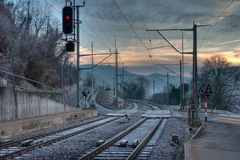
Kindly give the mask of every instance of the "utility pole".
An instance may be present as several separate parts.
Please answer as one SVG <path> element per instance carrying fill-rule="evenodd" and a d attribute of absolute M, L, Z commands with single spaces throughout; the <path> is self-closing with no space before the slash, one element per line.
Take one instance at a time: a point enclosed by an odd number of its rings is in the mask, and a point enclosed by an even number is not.
<path fill-rule="evenodd" d="M 180 88 L 179 86 L 180 94 L 180 109 L 184 108 L 182 107 L 183 105 L 183 91 L 182 88 L 183 88 L 182 84 L 183 86 L 182 81 L 182 62 L 180 59 L 180 68 L 179 66 L 180 70 Z"/>
<path fill-rule="evenodd" d="M 117 43 L 115 38 L 115 74 L 116 72 L 115 78 L 116 76 L 115 81 L 115 90 L 116 102 L 116 106 L 118 109 L 118 53 L 117 46 L 116 42 Z"/>
<path fill-rule="evenodd" d="M 182 68 L 181 70 L 182 72 L 182 85 L 183 83 L 182 90 L 182 100 L 183 106 L 182 106 L 184 110 L 185 100 L 185 92 L 184 77 L 184 54 L 182 54 L 181 53 L 182 57 L 182 66 L 181 64 Z M 182 34 L 182 53 L 184 52 L 184 40 L 183 31 Z"/>
<path fill-rule="evenodd" d="M 77 26 L 73 25 L 73 37 L 75 43 L 76 41 L 76 27 Z M 76 11 L 75 7 L 73 7 L 73 11 L 74 15 L 73 13 L 73 19 L 75 20 L 76 17 L 75 12 Z M 73 0 L 72 4 L 74 5 L 72 6 L 75 6 L 76 5 L 75 0 Z"/>
<path fill-rule="evenodd" d="M 168 105 L 170 105 L 170 94 L 169 81 L 169 73 L 167 73 L 167 86 L 168 100 Z"/>
<path fill-rule="evenodd" d="M 155 93 L 155 78 L 154 76 L 153 83 L 153 96 Z"/>
<path fill-rule="evenodd" d="M 121 85 L 122 95 L 123 100 L 124 98 L 124 73 L 125 75 L 124 71 L 125 73 L 124 69 L 124 65 L 122 68 L 122 76 L 121 80 L 122 79 Z"/>
<path fill-rule="evenodd" d="M 76 71 L 77 75 L 76 83 L 77 87 L 76 92 L 76 107 L 80 108 L 80 103 L 79 105 L 80 100 L 80 86 L 79 82 L 80 78 L 80 23 L 81 23 L 79 15 L 80 13 L 79 14 L 80 7 L 85 7 L 85 2 L 84 0 L 82 5 L 75 5 L 75 0 L 65 0 L 65 6 L 63 9 L 63 33 L 65 33 L 66 37 L 66 41 L 68 40 L 68 36 L 72 36 L 74 37 L 73 39 L 77 44 L 77 67 Z M 76 35 L 78 37 L 75 39 Z M 73 31 L 73 35 L 72 33 Z"/>
<path fill-rule="evenodd" d="M 180 59 L 180 63 L 174 63 L 160 64 L 156 64 L 154 65 L 159 65 L 163 67 L 163 68 L 176 75 L 179 76 L 179 83 L 180 97 L 180 105 L 181 103 L 181 99 L 182 95 L 181 97 L 182 91 L 181 93 L 182 89 L 181 91 L 182 81 L 182 73 L 181 69 L 182 63 Z M 166 68 L 167 65 L 174 66 L 175 65 L 179 66 L 180 73 L 179 74 L 167 67 Z"/>
<path fill-rule="evenodd" d="M 141 103 L 143 101 L 143 97 L 142 93 L 143 93 L 142 89 L 144 88 L 143 85 L 143 77 L 139 77 L 142 79 L 140 79 L 140 83 L 141 91 L 140 89 L 141 93 Z"/>
<path fill-rule="evenodd" d="M 113 78 L 113 84 L 112 84 L 114 92 L 114 96 L 116 96 L 116 80 L 114 76 Z"/>
<path fill-rule="evenodd" d="M 93 50 L 93 43 L 92 41 L 91 46 L 92 59 L 92 63 L 91 76 L 91 95 L 92 93 L 91 97 L 91 101 L 93 104 L 93 94 L 94 90 L 93 92 L 94 88 L 94 80 L 93 73 L 94 67 L 94 63 Z"/>
<path fill-rule="evenodd" d="M 198 76 L 197 69 L 197 28 L 199 27 L 203 27 L 208 26 L 210 25 L 196 25 L 193 21 L 193 27 L 188 29 L 154 29 L 147 29 L 147 31 L 156 31 L 169 45 L 170 46 L 177 52 L 181 54 L 192 54 L 193 56 L 193 96 L 195 108 L 195 118 L 198 118 L 198 109 L 199 105 L 198 94 L 198 88 L 197 83 L 198 79 L 197 74 Z M 193 32 L 193 51 L 191 52 L 182 52 L 177 49 L 166 37 L 162 35 L 161 31 L 182 31 Z"/>
<path fill-rule="evenodd" d="M 80 106 L 79 101 L 80 103 L 80 88 L 79 84 L 80 76 L 80 22 L 79 11 L 80 7 L 85 7 L 85 2 L 84 0 L 83 5 L 78 5 L 74 6 L 76 9 L 76 15 L 77 13 L 76 17 L 77 29 L 76 28 L 77 32 L 77 36 L 76 34 L 77 38 L 77 92 L 76 90 L 77 94 L 76 92 L 77 96 L 77 105 L 78 109 Z"/>
<path fill-rule="evenodd" d="M 61 91 L 63 92 L 64 79 L 63 78 L 64 74 L 63 76 L 64 72 L 64 61 L 62 61 L 61 72 Z"/>
<path fill-rule="evenodd" d="M 80 39 L 79 35 L 80 37 L 79 32 L 80 32 L 79 30 L 80 24 L 79 19 L 80 21 L 79 16 L 79 6 L 76 6 L 77 13 L 76 17 L 77 21 L 77 94 L 76 92 L 77 96 L 77 107 L 80 108 L 80 103 L 79 105 L 80 99 L 80 88 L 79 83 L 80 75 L 79 71 L 80 73 L 80 63 L 79 65 L 80 59 L 80 55 L 79 57 L 80 53 Z"/>
<path fill-rule="evenodd" d="M 198 70 L 197 66 L 198 68 L 197 57 L 197 27 L 198 27 L 193 21 L 193 71 L 194 77 L 193 75 L 194 79 L 193 84 L 194 85 L 193 90 L 194 88 L 193 92 L 194 96 L 195 108 L 196 118 L 198 118 L 198 112 L 199 104 L 198 83 Z"/>

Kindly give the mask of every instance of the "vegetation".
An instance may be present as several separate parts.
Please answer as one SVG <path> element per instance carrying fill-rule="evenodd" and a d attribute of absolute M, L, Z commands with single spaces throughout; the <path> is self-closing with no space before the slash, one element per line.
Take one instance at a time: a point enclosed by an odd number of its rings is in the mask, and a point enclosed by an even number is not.
<path fill-rule="evenodd" d="M 124 98 L 131 99 L 140 99 L 140 100 L 144 99 L 146 95 L 146 91 L 149 85 L 149 84 L 148 80 L 143 77 L 144 76 L 140 76 L 138 77 L 134 80 L 131 81 L 124 84 Z"/>
<path fill-rule="evenodd" d="M 68 61 L 70 57 L 67 55 L 61 42 L 62 33 L 59 30 L 58 23 L 53 17 L 49 6 L 45 6 L 39 1 L 32 1 L 18 0 L 13 3 L 4 4 L 0 4 L 0 53 L 2 57 L 7 65 L 0 65 L 0 69 L 7 70 L 19 75 L 25 76 L 31 79 L 37 80 L 52 86 L 60 86 L 61 80 L 61 75 L 62 63 L 65 67 L 63 69 L 70 72 L 68 80 L 64 83 L 69 83 L 73 82 L 74 76 L 74 68 L 69 65 Z M 63 75 L 66 77 L 68 75 Z"/>
<path fill-rule="evenodd" d="M 240 69 L 233 66 L 222 56 L 220 56 L 216 55 L 211 57 L 204 62 L 204 65 L 201 70 L 200 77 L 200 86 L 203 85 L 209 84 L 211 87 L 213 92 L 210 96 L 209 99 L 210 103 L 209 103 L 211 108 L 212 107 L 218 109 L 226 110 L 230 110 L 232 106 L 236 105 L 236 104 L 239 100 L 240 93 L 239 92 L 239 77 L 240 73 L 237 71 Z"/>
<path fill-rule="evenodd" d="M 167 92 L 168 91 L 166 91 L 162 93 L 157 93 L 152 96 L 151 101 L 155 102 L 156 103 L 162 104 L 179 105 L 180 101 L 180 87 L 178 87 L 178 88 L 171 84 L 170 85 L 170 89 L 169 96 Z M 186 84 L 182 85 L 184 86 L 184 93 L 187 94 L 189 90 L 189 86 Z M 184 100 L 184 104 L 186 104 L 186 100 Z"/>
<path fill-rule="evenodd" d="M 84 85 L 87 87 L 91 87 L 92 85 L 92 73 L 88 72 L 84 80 Z M 95 86 L 96 80 L 94 76 L 93 77 L 93 86 Z"/>
<path fill-rule="evenodd" d="M 168 94 L 165 92 L 161 93 L 156 93 L 152 96 L 151 101 L 152 101 L 159 104 L 168 104 Z"/>

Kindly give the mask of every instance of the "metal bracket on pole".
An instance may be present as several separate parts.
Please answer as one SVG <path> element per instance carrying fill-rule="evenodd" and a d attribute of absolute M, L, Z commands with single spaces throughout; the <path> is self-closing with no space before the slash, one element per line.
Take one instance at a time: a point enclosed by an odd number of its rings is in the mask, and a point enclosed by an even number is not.
<path fill-rule="evenodd" d="M 177 49 L 168 39 L 164 36 L 163 35 L 160 31 L 193 31 L 193 29 L 148 29 L 145 31 L 154 31 L 158 33 L 169 45 L 168 46 L 172 47 L 175 51 L 181 54 L 193 54 L 193 52 L 182 52 Z"/>
<path fill-rule="evenodd" d="M 181 54 L 192 54 L 193 56 L 193 95 L 194 99 L 195 109 L 196 118 L 198 118 L 198 101 L 197 82 L 198 78 L 197 65 L 197 27 L 202 27 L 211 26 L 209 25 L 196 25 L 193 21 L 193 28 L 187 29 L 148 29 L 145 31 L 154 31 L 158 33 L 175 51 Z M 183 52 L 183 49 L 182 52 L 177 49 L 174 45 L 172 45 L 170 41 L 166 40 L 168 39 L 162 35 L 160 31 L 188 31 L 193 32 L 193 52 Z"/>

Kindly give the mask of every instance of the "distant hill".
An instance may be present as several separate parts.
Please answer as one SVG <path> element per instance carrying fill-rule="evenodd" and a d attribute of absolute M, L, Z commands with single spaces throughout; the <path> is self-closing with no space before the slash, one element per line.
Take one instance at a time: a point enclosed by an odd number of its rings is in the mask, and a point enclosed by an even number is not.
<path fill-rule="evenodd" d="M 115 67 L 110 65 L 98 65 L 94 70 L 94 76 L 96 80 L 96 83 L 98 86 L 102 86 L 104 84 L 103 83 L 111 88 L 113 88 L 114 83 L 115 79 Z M 167 82 L 167 75 L 163 75 L 158 73 L 152 73 L 154 74 L 147 75 L 143 75 L 149 82 L 149 86 L 148 95 L 151 95 L 153 92 L 153 81 L 155 78 L 155 92 L 160 92 L 164 91 L 164 88 L 166 88 Z M 124 72 L 125 77 L 125 81 L 130 81 L 134 79 L 138 76 L 142 76 L 140 75 L 134 74 L 126 70 Z M 177 87 L 179 86 L 179 76 L 171 75 L 169 75 L 169 83 L 172 84 Z M 82 70 L 80 74 L 81 79 L 84 79 L 89 71 L 90 72 L 92 71 L 90 70 Z M 185 82 L 188 83 L 189 83 L 191 79 L 189 77 L 185 77 Z M 87 68 L 91 67 L 91 65 L 81 65 L 81 68 Z M 119 75 L 123 73 L 121 72 L 123 71 L 119 70 Z M 119 84 L 120 82 L 120 77 L 119 79 Z"/>
<path fill-rule="evenodd" d="M 102 86 L 104 82 L 106 86 L 107 84 L 111 89 L 115 80 L 115 67 L 114 67 L 110 65 L 100 65 L 95 68 L 94 69 L 94 76 L 96 80 L 97 85 Z M 81 79 L 84 79 L 89 71 L 90 72 L 92 71 L 90 70 L 84 70 L 80 72 L 80 75 Z M 138 76 L 131 73 L 126 70 L 124 72 L 126 79 L 130 76 Z M 81 65 L 81 68 L 89 68 L 92 66 L 90 65 Z M 119 75 L 123 73 L 121 72 L 123 71 L 119 70 Z M 119 79 L 120 81 L 120 78 Z"/>
<path fill-rule="evenodd" d="M 165 88 L 166 90 L 167 84 L 167 75 L 165 75 L 158 73 L 154 73 L 152 74 L 143 76 L 149 81 L 150 85 L 149 88 L 149 92 L 147 93 L 152 94 L 153 94 L 154 80 L 155 82 L 155 93 L 163 92 L 164 90 Z M 180 83 L 180 77 L 176 75 L 173 75 L 169 74 L 169 84 L 171 84 L 175 86 L 175 87 L 179 87 Z M 185 76 L 184 82 L 186 83 L 190 83 L 191 79 L 192 78 L 186 77 Z"/>

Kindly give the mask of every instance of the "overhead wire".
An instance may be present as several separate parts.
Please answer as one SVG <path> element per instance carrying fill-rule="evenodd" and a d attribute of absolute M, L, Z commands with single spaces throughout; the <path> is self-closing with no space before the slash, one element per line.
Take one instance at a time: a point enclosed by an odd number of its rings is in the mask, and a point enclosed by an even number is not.
<path fill-rule="evenodd" d="M 146 50 L 147 51 L 148 51 L 147 48 L 146 44 L 145 44 L 135 29 L 133 25 L 129 22 L 128 18 L 127 18 L 118 4 L 115 0 L 113 0 L 114 3 L 119 10 L 122 16 L 130 27 L 134 33 L 135 33 L 136 37 Z"/>
<path fill-rule="evenodd" d="M 98 41 L 105 45 L 105 47 L 109 48 L 110 50 L 110 47 L 104 42 L 106 41 L 102 41 L 104 40 L 99 36 L 98 35 L 87 21 L 85 21 L 86 23 L 92 31 L 95 36 L 94 36 L 84 29 L 82 28 L 84 27 L 81 27 L 82 31 L 83 31 L 92 37 L 95 38 L 96 41 L 98 37 L 99 40 Z M 54 10 L 59 13 L 62 14 L 62 11 L 54 6 L 54 5 L 49 2 L 50 1 L 44 0 L 44 3 L 45 1 L 47 5 Z M 103 61 L 104 61 L 112 55 L 112 54 L 103 59 L 100 63 Z"/>
<path fill-rule="evenodd" d="M 148 26 L 145 22 L 144 19 L 144 18 L 139 9 L 137 6 L 137 4 L 135 0 L 132 0 L 136 8 L 138 13 L 140 16 L 142 20 L 142 22 L 145 26 L 147 30 Z M 152 64 L 155 64 L 152 59 L 152 57 L 151 50 L 148 50 L 148 53 L 150 60 L 151 58 Z M 148 33 L 148 35 L 150 46 L 151 49 L 152 47 L 152 40 L 151 42 L 152 37 L 151 39 Z M 154 70 L 155 68 L 155 73 L 157 71 L 155 66 Z M 149 33 L 151 32 L 147 32 Z M 178 24 L 179 26 L 179 23 Z"/>
<path fill-rule="evenodd" d="M 52 4 L 48 1 L 46 0 L 44 0 L 49 6 L 59 13 L 62 13 L 61 10 L 58 9 Z"/>
<path fill-rule="evenodd" d="M 87 31 L 88 30 L 83 29 L 83 27 L 79 28 L 83 30 L 81 31 L 83 31 L 92 37 L 93 37 L 93 38 L 103 44 L 106 48 L 110 49 L 110 48 L 101 37 L 98 37 L 100 36 L 96 34 L 96 33 L 90 24 L 86 21 L 85 20 L 86 23 L 92 31 L 95 36 L 96 37 L 94 38 L 94 36 Z M 54 5 L 49 2 L 50 1 L 44 0 L 50 7 L 59 13 L 62 14 L 62 11 L 54 6 Z"/>
<path fill-rule="evenodd" d="M 106 37 L 111 40 L 112 39 L 110 38 L 109 37 L 109 36 L 103 28 L 101 24 L 102 23 L 100 23 L 98 18 L 96 18 L 97 24 L 97 25 L 101 30 L 105 36 Z M 86 9 L 89 13 L 90 12 L 91 15 L 94 16 L 93 11 L 89 8 L 91 7 L 86 7 Z M 110 42 L 114 47 L 114 43 L 111 41 Z"/>
<path fill-rule="evenodd" d="M 139 9 L 137 4 L 135 0 L 132 0 L 137 11 L 140 16 L 140 17 L 142 21 L 141 21 L 144 25 L 146 28 L 147 30 L 148 28 L 148 26 L 145 21 L 143 16 L 140 11 L 140 9 Z M 147 34 L 148 36 L 148 39 L 151 40 L 150 36 L 149 35 L 150 34 Z M 151 32 L 147 32 L 149 33 Z"/>
<path fill-rule="evenodd" d="M 181 74 L 177 73 L 171 69 L 165 66 L 166 65 L 161 65 L 162 67 L 171 72 L 179 76 Z"/>
<path fill-rule="evenodd" d="M 106 43 L 96 32 L 93 28 L 88 22 L 85 18 L 85 22 L 89 27 L 90 29 L 93 33 L 100 41 L 101 43 L 105 45 L 105 48 L 106 46 L 109 50 L 110 48 Z"/>
<path fill-rule="evenodd" d="M 211 29 L 215 26 L 215 24 L 219 21 L 220 17 L 225 17 L 224 14 L 226 11 L 227 10 L 229 9 L 234 1 L 235 0 L 231 0 L 224 8 L 224 9 L 220 11 L 216 14 L 217 15 L 213 17 L 210 23 L 210 25 L 204 35 L 200 42 L 200 47 L 198 48 L 201 48 L 205 41 L 208 33 L 210 30 Z"/>
<path fill-rule="evenodd" d="M 101 44 L 105 45 L 102 41 L 97 38 L 99 37 L 95 37 L 97 36 L 93 34 L 86 30 L 82 27 L 80 29 L 86 33 L 97 41 L 103 43 Z M 104 47 L 109 48 L 107 46 Z"/>

